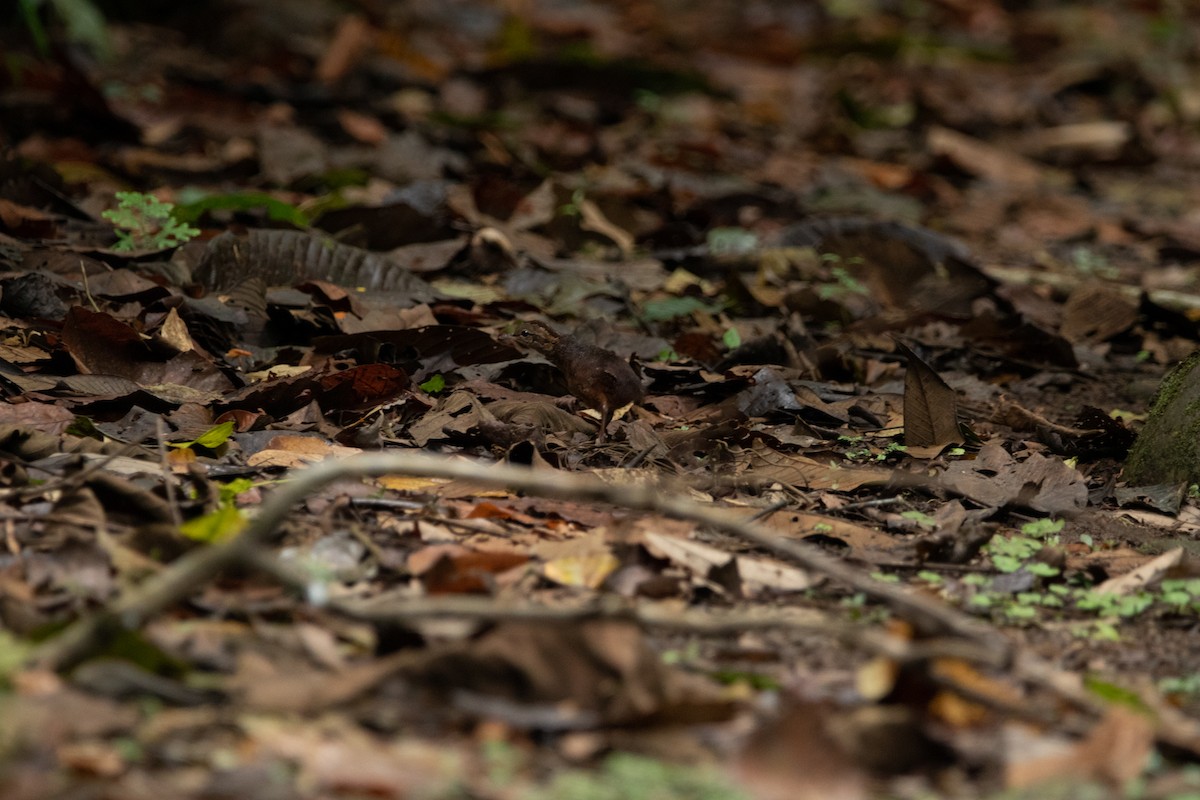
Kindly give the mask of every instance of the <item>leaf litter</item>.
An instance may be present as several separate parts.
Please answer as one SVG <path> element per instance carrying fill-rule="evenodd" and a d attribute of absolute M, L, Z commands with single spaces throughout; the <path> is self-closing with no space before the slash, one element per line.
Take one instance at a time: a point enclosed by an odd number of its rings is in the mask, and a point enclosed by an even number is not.
<path fill-rule="evenodd" d="M 0 496 L 5 552 L 0 563 L 0 792 L 4 797 L 106 796 L 277 797 L 638 796 L 848 797 L 1043 792 L 1081 782 L 1114 796 L 1187 797 L 1200 747 L 1194 487 L 1182 480 L 1132 483 L 1120 472 L 1162 375 L 1197 348 L 1195 112 L 1188 95 L 1196 12 L 1171 4 L 921 4 L 925 17 L 886 6 L 579 3 L 516 8 L 477 1 L 440 9 L 414 4 L 368 15 L 324 3 L 278 19 L 212 2 L 173 19 L 102 17 L 109 60 L 33 47 L 34 34 L 71 37 L 52 17 L 31 17 L 0 35 L 20 64 L 0 81 L 8 121 L 0 136 Z"/>

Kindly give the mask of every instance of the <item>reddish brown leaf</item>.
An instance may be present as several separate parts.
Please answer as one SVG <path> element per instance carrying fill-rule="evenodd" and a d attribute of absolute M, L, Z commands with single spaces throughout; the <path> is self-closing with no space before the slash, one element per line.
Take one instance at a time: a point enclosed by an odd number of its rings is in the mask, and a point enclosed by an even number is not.
<path fill-rule="evenodd" d="M 322 393 L 320 397 L 323 408 L 330 410 L 340 410 L 359 409 L 381 404 L 393 400 L 410 387 L 409 377 L 404 371 L 385 364 L 369 364 L 348 369 L 320 379 Z"/>

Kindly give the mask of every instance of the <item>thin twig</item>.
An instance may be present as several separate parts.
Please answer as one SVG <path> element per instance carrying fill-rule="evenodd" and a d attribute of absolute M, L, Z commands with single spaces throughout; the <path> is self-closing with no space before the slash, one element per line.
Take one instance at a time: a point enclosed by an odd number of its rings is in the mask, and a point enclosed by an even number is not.
<path fill-rule="evenodd" d="M 790 504 L 791 499 L 776 502 L 755 512 L 749 519 L 754 522 L 758 522 L 785 508 Z"/>
<path fill-rule="evenodd" d="M 470 595 L 351 601 L 321 597 L 322 591 L 304 570 L 258 549 L 251 557 L 248 564 L 334 613 L 359 621 L 374 623 L 410 623 L 424 619 L 458 618 L 494 622 L 574 623 L 597 618 L 630 620 L 644 627 L 665 629 L 690 635 L 719 636 L 759 630 L 783 630 L 795 633 L 825 636 L 873 654 L 904 663 L 946 658 L 995 665 L 995 652 L 974 642 L 956 638 L 909 640 L 869 626 L 834 619 L 821 612 L 800 607 L 748 612 L 701 612 L 635 604 L 612 595 L 581 606 L 545 606 L 499 602 L 494 598 Z"/>
<path fill-rule="evenodd" d="M 167 504 L 171 515 L 172 521 L 177 529 L 181 526 L 183 521 L 177 495 L 177 479 L 172 469 L 166 447 L 165 439 L 166 435 L 165 424 L 161 416 L 156 416 L 155 421 L 158 453 L 163 476 Z"/>
<path fill-rule="evenodd" d="M 904 499 L 899 496 L 889 496 L 853 502 L 838 506 L 829 509 L 830 511 L 843 512 L 854 510 L 891 505 L 902 501 Z"/>
<path fill-rule="evenodd" d="M 655 484 L 627 485 L 607 483 L 596 476 L 450 458 L 422 452 L 407 451 L 364 454 L 338 462 L 327 461 L 300 472 L 271 495 L 241 534 L 226 542 L 182 556 L 162 572 L 116 599 L 107 611 L 80 620 L 34 651 L 33 661 L 47 668 L 63 668 L 88 655 L 112 628 L 137 629 L 161 611 L 183 600 L 230 565 L 245 561 L 274 534 L 295 505 L 315 491 L 339 479 L 394 474 L 446 478 L 560 499 L 605 502 L 635 510 L 648 511 L 699 523 L 748 541 L 815 573 L 822 574 L 847 587 L 889 605 L 895 613 L 913 623 L 923 636 L 950 635 L 966 638 L 993 652 L 997 663 L 1010 659 L 1013 645 L 1004 635 L 934 598 L 896 585 L 879 582 L 848 564 L 812 546 L 783 538 L 766 528 L 727 511 L 702 504 Z"/>
<path fill-rule="evenodd" d="M 81 452 L 70 454 L 80 456 L 83 462 L 77 471 L 65 475 L 51 470 L 35 462 L 31 462 L 20 459 L 11 459 L 26 469 L 35 469 L 52 477 L 43 482 L 0 491 L 0 498 L 43 495 L 53 490 L 57 490 L 65 494 L 85 484 L 92 475 L 102 472 L 117 459 L 129 456 L 141 448 L 137 445 L 130 443 L 125 443 L 114 451 L 106 454 Z M 136 459 L 147 463 L 146 473 L 153 473 L 153 462 L 143 459 Z"/>

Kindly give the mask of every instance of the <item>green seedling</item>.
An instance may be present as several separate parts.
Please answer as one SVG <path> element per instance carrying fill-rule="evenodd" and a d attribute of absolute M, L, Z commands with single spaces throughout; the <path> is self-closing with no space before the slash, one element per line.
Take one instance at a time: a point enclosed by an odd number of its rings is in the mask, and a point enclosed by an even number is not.
<path fill-rule="evenodd" d="M 575 217 L 582 215 L 582 205 L 586 198 L 585 191 L 581 188 L 577 188 L 572 193 L 571 200 L 559 207 L 559 213 L 564 216 Z"/>
<path fill-rule="evenodd" d="M 759 239 L 755 233 L 741 228 L 727 227 L 723 228 L 715 228 L 709 231 L 706 237 L 706 242 L 712 255 L 737 255 L 751 252 L 759 246 Z"/>
<path fill-rule="evenodd" d="M 1065 524 L 1065 520 L 1057 520 L 1050 518 L 1043 518 L 1023 524 L 1020 529 L 1023 534 L 1030 537 L 1043 539 L 1053 534 L 1059 533 L 1063 528 Z"/>
<path fill-rule="evenodd" d="M 120 252 L 127 252 L 164 249 L 180 245 L 199 235 L 199 230 L 175 219 L 172 214 L 173 204 L 164 202 L 153 196 L 137 192 L 117 192 L 115 196 L 118 202 L 118 208 L 103 212 L 102 216 L 116 226 L 117 243 L 113 249 Z"/>
<path fill-rule="evenodd" d="M 223 504 L 217 510 L 180 524 L 180 533 L 185 537 L 192 540 L 209 543 L 225 540 L 237 534 L 244 527 L 246 520 L 239 508 L 232 504 Z"/>
<path fill-rule="evenodd" d="M 1200 695 L 1200 671 L 1189 675 L 1165 678 L 1159 680 L 1157 686 L 1159 691 L 1164 694 L 1181 695 Z"/>
<path fill-rule="evenodd" d="M 314 215 L 263 192 L 235 192 L 219 194 L 211 194 L 198 190 L 190 189 L 179 191 L 178 202 L 170 213 L 172 217 L 182 223 L 193 223 L 200 219 L 205 213 L 213 211 L 252 211 L 263 210 L 271 221 L 284 222 L 302 229 L 309 226 Z"/>
<path fill-rule="evenodd" d="M 824 300 L 832 300 L 849 294 L 866 295 L 870 293 L 869 289 L 851 274 L 842 263 L 842 257 L 836 254 L 827 253 L 821 255 L 821 260 L 826 263 L 834 264 L 829 271 L 833 282 L 820 284 L 817 289 L 817 296 Z M 845 260 L 846 264 L 861 264 L 866 262 L 860 257 L 853 257 Z"/>
<path fill-rule="evenodd" d="M 901 518 L 914 522 L 917 526 L 926 530 L 937 530 L 938 524 L 936 519 L 918 510 L 910 510 L 900 513 Z"/>
<path fill-rule="evenodd" d="M 670 363 L 680 360 L 679 355 L 671 348 L 666 348 L 657 353 L 654 360 L 659 363 Z"/>
<path fill-rule="evenodd" d="M 608 757 L 599 769 L 594 771 L 570 770 L 558 773 L 547 786 L 529 795 L 530 800 L 653 800 L 745 800 L 746 795 L 732 787 L 717 773 L 709 769 L 669 764 L 630 754 L 617 753 Z"/>
<path fill-rule="evenodd" d="M 1041 549 L 1042 543 L 1030 538 L 1022 536 L 1011 536 L 1009 537 L 996 537 L 987 545 L 986 550 L 992 558 L 993 565 L 999 572 L 1010 573 L 1018 571 Z"/>
<path fill-rule="evenodd" d="M 40 12 L 43 7 L 49 7 L 65 28 L 66 37 L 71 43 L 89 46 L 103 61 L 111 57 L 112 50 L 103 13 L 91 0 L 19 0 L 19 8 L 28 33 L 38 51 L 44 56 L 51 55 L 50 39 L 43 25 Z"/>
<path fill-rule="evenodd" d="M 210 543 L 226 539 L 238 533 L 245 526 L 246 518 L 236 504 L 236 498 L 241 494 L 255 487 L 255 483 L 249 478 L 238 478 L 219 485 L 218 494 L 218 506 L 216 510 L 185 522 L 180 525 L 180 533 L 187 538 L 197 541 Z"/>
<path fill-rule="evenodd" d="M 724 304 L 717 302 L 709 302 L 693 296 L 684 296 L 680 297 L 668 297 L 645 302 L 642 311 L 642 318 L 648 322 L 664 322 L 675 319 L 689 316 L 696 312 L 702 312 L 710 314 L 716 314 L 723 310 Z"/>
<path fill-rule="evenodd" d="M 444 390 L 446 385 L 444 377 L 440 373 L 434 375 L 424 382 L 419 385 L 422 390 L 431 394 L 435 394 Z"/>
<path fill-rule="evenodd" d="M 233 433 L 234 425 L 233 421 L 226 421 L 210 428 L 194 440 L 168 443 L 168 446 L 178 449 L 200 447 L 210 450 L 216 450 L 225 444 Z"/>
<path fill-rule="evenodd" d="M 1119 275 L 1119 271 L 1112 265 L 1107 257 L 1102 253 L 1097 252 L 1086 247 L 1081 246 L 1074 249 L 1071 254 L 1071 261 L 1076 270 L 1084 274 L 1109 279 L 1116 279 Z"/>

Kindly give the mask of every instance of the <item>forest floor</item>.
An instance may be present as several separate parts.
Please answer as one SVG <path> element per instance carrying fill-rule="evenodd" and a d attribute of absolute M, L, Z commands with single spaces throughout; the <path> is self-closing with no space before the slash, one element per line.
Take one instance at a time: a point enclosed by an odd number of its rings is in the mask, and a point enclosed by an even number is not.
<path fill-rule="evenodd" d="M 711 2 L 620 0 L 561 3 L 214 0 L 191 4 L 96 5 L 102 16 L 12 17 L 0 32 L 0 518 L 0 798 L 242 798 L 669 798 L 1200 797 L 1200 468 L 1136 482 L 1126 461 L 1164 375 L 1199 347 L 1200 298 L 1200 11 L 1176 2 Z"/>

